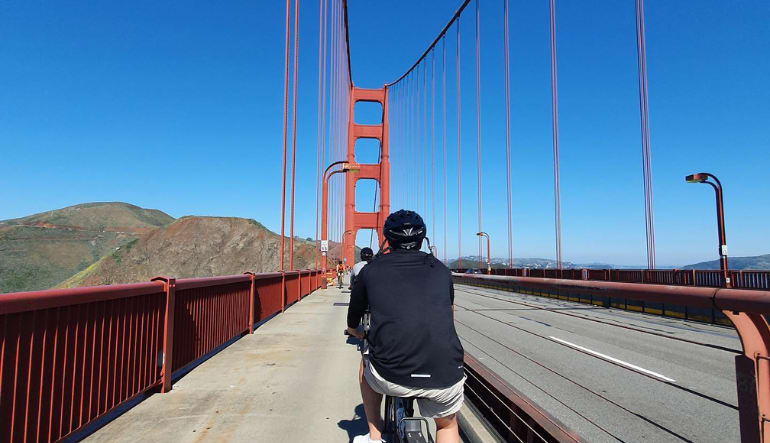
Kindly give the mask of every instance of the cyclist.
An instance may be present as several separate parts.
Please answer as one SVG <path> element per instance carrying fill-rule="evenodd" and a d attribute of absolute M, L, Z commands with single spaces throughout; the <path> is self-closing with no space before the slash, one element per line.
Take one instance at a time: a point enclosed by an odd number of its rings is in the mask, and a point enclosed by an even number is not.
<path fill-rule="evenodd" d="M 456 414 L 462 406 L 464 381 L 463 360 L 464 352 L 454 327 L 453 314 L 454 292 L 449 269 L 432 255 L 419 251 L 425 237 L 426 227 L 421 217 L 413 211 L 401 210 L 389 215 L 384 225 L 384 235 L 389 245 L 378 257 L 362 269 L 353 288 L 347 319 L 348 333 L 360 338 L 361 334 L 357 328 L 367 307 L 371 314 L 368 336 L 369 354 L 362 357 L 359 373 L 359 382 L 370 434 L 355 437 L 354 443 L 377 442 L 381 440 L 382 422 L 380 411 L 382 395 L 416 398 L 421 416 L 435 419 L 437 430 L 437 443 L 460 442 Z"/>
<path fill-rule="evenodd" d="M 345 268 L 342 262 L 343 261 L 338 261 L 338 263 L 336 267 L 336 271 L 338 287 L 339 288 L 341 289 L 342 287 L 343 276 L 345 271 Z"/>
<path fill-rule="evenodd" d="M 366 266 L 373 258 L 373 250 L 368 247 L 363 247 L 360 252 L 361 261 L 357 263 L 352 267 L 350 281 L 350 289 L 352 290 L 353 285 L 358 275 L 365 265 Z"/>

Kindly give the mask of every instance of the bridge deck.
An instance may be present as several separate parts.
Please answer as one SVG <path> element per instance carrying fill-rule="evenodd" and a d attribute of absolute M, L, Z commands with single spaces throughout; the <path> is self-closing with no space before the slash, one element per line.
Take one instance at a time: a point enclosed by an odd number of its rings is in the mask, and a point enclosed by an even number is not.
<path fill-rule="evenodd" d="M 736 332 L 729 328 L 594 306 L 555 299 L 455 284 L 455 323 L 466 352 L 474 356 L 544 409 L 588 441 L 644 441 L 667 442 L 687 441 L 710 442 L 739 441 L 737 398 L 735 383 L 734 358 L 741 348 Z"/>
<path fill-rule="evenodd" d="M 170 393 L 153 395 L 89 437 L 89 441 L 247 441 L 346 441 L 354 435 L 365 433 L 366 429 L 357 381 L 359 356 L 353 344 L 346 343 L 343 334 L 349 294 L 334 288 L 317 291 L 258 328 L 253 335 L 243 337 L 175 382 Z"/>

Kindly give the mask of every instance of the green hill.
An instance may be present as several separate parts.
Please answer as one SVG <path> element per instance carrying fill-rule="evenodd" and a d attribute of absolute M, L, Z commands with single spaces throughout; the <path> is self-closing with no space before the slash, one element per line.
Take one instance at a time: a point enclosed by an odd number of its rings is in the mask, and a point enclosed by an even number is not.
<path fill-rule="evenodd" d="M 0 221 L 0 292 L 30 291 L 50 288 L 88 267 L 117 248 L 137 239 L 142 234 L 172 222 L 174 218 L 158 210 L 141 208 L 130 204 L 107 202 L 82 204 L 15 219 Z"/>
<path fill-rule="evenodd" d="M 15 226 L 20 225 L 27 226 L 69 228 L 77 230 L 104 231 L 126 231 L 139 232 L 156 228 L 173 222 L 174 218 L 163 212 L 155 209 L 147 209 L 121 202 L 98 202 L 81 204 L 36 214 L 21 218 L 0 221 L 0 224 Z"/>
<path fill-rule="evenodd" d="M 279 249 L 280 235 L 272 232 L 254 220 L 234 217 L 211 217 L 185 216 L 166 226 L 158 228 L 115 250 L 97 262 L 60 284 L 59 287 L 75 287 L 148 281 L 152 276 L 167 275 L 179 278 L 239 274 L 246 271 L 271 272 L 279 269 Z M 294 268 L 305 269 L 315 266 L 316 255 L 314 242 L 295 238 Z M 288 252 L 289 242 L 286 238 L 285 262 L 288 267 Z"/>
<path fill-rule="evenodd" d="M 732 270 L 770 270 L 770 254 L 763 254 L 765 255 L 741 257 L 728 257 L 728 268 Z M 702 262 L 685 266 L 681 269 L 720 269 L 720 264 L 718 260 L 714 260 L 712 261 Z"/>

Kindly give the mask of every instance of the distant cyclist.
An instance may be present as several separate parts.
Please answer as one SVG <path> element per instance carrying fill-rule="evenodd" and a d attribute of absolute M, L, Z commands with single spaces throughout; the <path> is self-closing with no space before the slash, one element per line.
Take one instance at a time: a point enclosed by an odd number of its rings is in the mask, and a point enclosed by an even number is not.
<path fill-rule="evenodd" d="M 345 268 L 342 262 L 343 261 L 338 261 L 338 263 L 336 269 L 338 288 L 342 289 L 343 276 L 345 272 Z"/>
<path fill-rule="evenodd" d="M 361 261 L 357 263 L 352 267 L 350 281 L 350 289 L 352 289 L 354 283 L 361 270 L 373 259 L 373 250 L 368 247 L 363 247 L 360 252 Z"/>
<path fill-rule="evenodd" d="M 384 226 L 384 235 L 389 245 L 389 250 L 381 251 L 377 258 L 363 268 L 352 291 L 347 320 L 348 333 L 360 338 L 361 334 L 357 329 L 367 306 L 371 314 L 368 337 L 370 353 L 362 358 L 359 374 L 359 382 L 370 434 L 355 437 L 354 443 L 381 442 L 382 421 L 380 410 L 382 395 L 416 398 L 421 416 L 435 419 L 437 430 L 437 443 L 454 443 L 460 441 L 456 415 L 462 406 L 464 381 L 463 360 L 464 352 L 454 327 L 453 314 L 454 292 L 449 269 L 432 255 L 419 251 L 426 234 L 426 227 L 421 217 L 413 211 L 401 210 L 389 215 Z"/>

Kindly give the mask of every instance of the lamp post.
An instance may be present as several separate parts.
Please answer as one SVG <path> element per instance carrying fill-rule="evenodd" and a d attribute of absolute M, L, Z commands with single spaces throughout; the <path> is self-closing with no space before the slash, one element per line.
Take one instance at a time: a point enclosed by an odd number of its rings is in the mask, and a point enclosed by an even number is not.
<path fill-rule="evenodd" d="M 328 181 L 332 175 L 339 173 L 358 172 L 360 169 L 357 164 L 351 163 L 344 161 L 338 161 L 329 165 L 324 172 L 323 176 L 322 195 L 322 212 L 321 231 L 322 253 L 321 262 L 322 274 L 325 282 L 327 259 L 327 251 L 323 251 L 323 246 L 325 242 L 328 248 L 327 233 L 328 192 Z M 340 169 L 333 171 L 329 174 L 330 169 L 337 165 L 341 165 Z"/>
<path fill-rule="evenodd" d="M 725 288 L 731 288 L 732 286 L 728 273 L 727 256 L 728 253 L 726 241 L 724 217 L 723 200 L 722 187 L 720 181 L 713 174 L 703 172 L 689 175 L 685 178 L 687 183 L 705 183 L 711 185 L 715 189 L 719 247 L 718 251 L 720 258 L 720 267 L 722 272 Z M 710 177 L 713 181 L 708 181 Z"/>
<path fill-rule="evenodd" d="M 487 275 L 491 274 L 491 266 L 490 262 L 491 258 L 490 251 L 490 239 L 489 235 L 485 232 L 477 232 L 476 235 L 481 237 L 484 236 L 487 238 Z"/>

